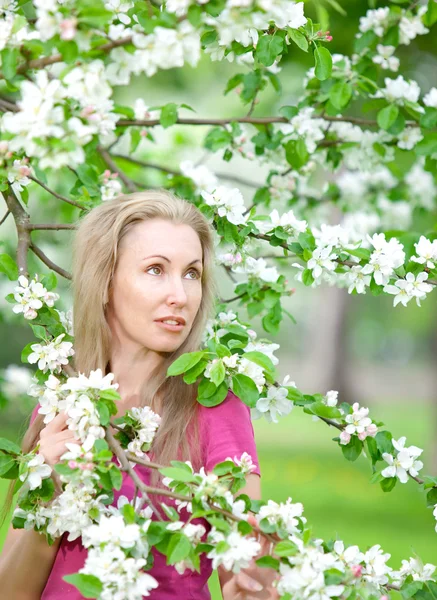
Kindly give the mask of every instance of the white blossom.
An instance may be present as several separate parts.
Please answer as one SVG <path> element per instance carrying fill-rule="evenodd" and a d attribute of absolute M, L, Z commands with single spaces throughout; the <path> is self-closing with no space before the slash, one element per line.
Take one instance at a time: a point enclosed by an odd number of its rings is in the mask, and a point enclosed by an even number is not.
<path fill-rule="evenodd" d="M 386 98 L 387 102 L 398 104 L 403 106 L 405 102 L 417 103 L 420 95 L 420 88 L 416 81 L 412 80 L 407 82 L 401 74 L 396 79 L 384 78 L 385 87 L 378 90 L 373 96 L 376 98 Z M 420 113 L 420 106 L 418 109 Z"/>
<path fill-rule="evenodd" d="M 243 568 L 247 568 L 253 558 L 257 556 L 261 549 L 261 544 L 252 537 L 247 537 L 242 535 L 236 530 L 232 531 L 229 535 L 225 536 L 224 534 L 213 527 L 207 538 L 215 543 L 226 541 L 228 548 L 223 552 L 218 553 L 215 547 L 206 556 L 212 560 L 212 568 L 215 569 L 222 565 L 228 571 L 232 571 L 237 574 Z"/>
<path fill-rule="evenodd" d="M 315 280 L 319 279 L 325 269 L 328 271 L 334 271 L 338 265 L 334 262 L 337 257 L 337 255 L 333 250 L 332 246 L 327 246 L 325 247 L 316 247 L 312 254 L 312 258 L 308 260 L 307 267 L 308 269 L 312 270 L 312 274 Z"/>
<path fill-rule="evenodd" d="M 383 288 L 385 292 L 394 295 L 393 307 L 400 303 L 405 307 L 412 298 L 416 298 L 417 305 L 420 306 L 420 300 L 426 299 L 426 294 L 433 291 L 433 286 L 427 283 L 428 273 L 422 272 L 415 277 L 413 273 L 410 272 L 406 274 L 405 279 L 400 278 L 395 281 L 394 285 L 387 285 Z"/>
<path fill-rule="evenodd" d="M 437 261 L 437 239 L 432 241 L 428 240 L 425 236 L 421 236 L 418 242 L 414 244 L 416 249 L 416 256 L 412 256 L 411 260 L 418 263 L 423 264 L 430 269 L 434 269 Z"/>
<path fill-rule="evenodd" d="M 218 186 L 212 193 L 204 191 L 200 192 L 207 205 L 215 207 L 219 216 L 224 217 L 230 222 L 236 225 L 245 223 L 247 218 L 243 215 L 246 210 L 243 198 L 240 191 L 236 188 L 228 188 L 224 186 Z"/>
<path fill-rule="evenodd" d="M 437 88 L 434 87 L 430 89 L 428 93 L 424 96 L 423 101 L 425 105 L 431 108 L 437 108 Z"/>
<path fill-rule="evenodd" d="M 59 295 L 53 292 L 48 292 L 46 288 L 39 282 L 37 276 L 33 279 L 29 281 L 25 276 L 20 275 L 18 279 L 19 286 L 15 287 L 14 299 L 18 303 L 13 308 L 13 312 L 17 314 L 22 313 L 25 319 L 32 320 L 38 316 L 38 311 L 45 304 L 50 307 L 53 307 L 55 301 L 59 299 Z"/>
<path fill-rule="evenodd" d="M 411 41 L 415 39 L 417 35 L 425 35 L 430 31 L 425 26 L 422 20 L 422 16 L 427 12 L 427 6 L 421 6 L 418 10 L 416 15 L 412 16 L 403 15 L 400 20 L 399 25 L 399 44 L 409 45 Z"/>
<path fill-rule="evenodd" d="M 42 485 L 42 480 L 51 477 L 52 469 L 47 463 L 46 465 L 44 457 L 41 453 L 36 455 L 30 455 L 30 460 L 26 461 L 26 466 L 24 472 L 19 477 L 20 480 L 28 485 L 30 490 L 34 490 Z"/>
<path fill-rule="evenodd" d="M 61 372 L 62 366 L 68 364 L 68 358 L 74 354 L 73 345 L 71 342 L 65 342 L 61 340 L 65 337 L 65 334 L 61 334 L 53 340 L 45 344 L 32 344 L 31 347 L 32 351 L 28 357 L 28 363 L 33 364 L 38 363 L 38 368 L 44 372 L 50 371 L 55 372 Z"/>
<path fill-rule="evenodd" d="M 388 27 L 390 14 L 390 10 L 388 6 L 383 8 L 379 8 L 375 10 L 368 10 L 365 16 L 361 17 L 359 27 L 360 32 L 364 33 L 368 31 L 374 31 L 378 37 L 382 37 Z"/>
<path fill-rule="evenodd" d="M 407 150 L 413 149 L 416 144 L 424 138 L 421 132 L 420 128 L 414 127 L 406 127 L 398 136 L 398 147 Z"/>
<path fill-rule="evenodd" d="M 400 63 L 399 59 L 393 55 L 396 49 L 395 46 L 385 46 L 381 44 L 377 44 L 377 50 L 378 54 L 373 57 L 372 60 L 375 64 L 379 64 L 383 69 L 390 70 L 394 72 L 398 71 Z"/>
<path fill-rule="evenodd" d="M 272 386 L 268 386 L 267 396 L 260 397 L 256 403 L 256 407 L 252 409 L 252 418 L 257 419 L 264 415 L 267 421 L 277 423 L 279 417 L 289 414 L 293 407 L 293 402 L 287 399 L 288 392 L 287 388 Z"/>

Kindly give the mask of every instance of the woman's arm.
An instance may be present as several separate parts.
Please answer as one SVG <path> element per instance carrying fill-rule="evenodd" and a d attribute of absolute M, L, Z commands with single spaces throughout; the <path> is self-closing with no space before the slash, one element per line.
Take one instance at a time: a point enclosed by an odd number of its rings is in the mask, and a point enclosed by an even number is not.
<path fill-rule="evenodd" d="M 57 538 L 51 547 L 47 542 L 45 536 L 38 533 L 33 530 L 16 530 L 11 527 L 8 533 L 0 558 L 0 583 L 1 597 L 16 600 L 40 600 L 42 594 L 54 562 L 61 538 Z"/>

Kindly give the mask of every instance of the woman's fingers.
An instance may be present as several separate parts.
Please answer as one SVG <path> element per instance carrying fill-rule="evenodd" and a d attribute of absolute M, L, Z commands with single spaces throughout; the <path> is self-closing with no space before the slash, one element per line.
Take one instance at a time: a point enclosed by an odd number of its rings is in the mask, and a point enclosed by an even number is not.
<path fill-rule="evenodd" d="M 45 436 L 52 435 L 65 429 L 67 426 L 66 422 L 69 417 L 66 412 L 62 411 L 43 428 L 39 436 Z"/>

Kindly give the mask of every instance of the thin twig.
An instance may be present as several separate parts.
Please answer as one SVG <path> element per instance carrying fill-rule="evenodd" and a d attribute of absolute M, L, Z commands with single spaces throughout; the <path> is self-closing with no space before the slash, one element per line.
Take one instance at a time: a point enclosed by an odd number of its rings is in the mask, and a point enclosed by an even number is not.
<path fill-rule="evenodd" d="M 120 154 L 112 154 L 112 158 L 119 158 L 130 162 L 135 165 L 156 170 L 162 171 L 172 175 L 182 175 L 181 171 L 173 169 L 154 163 L 138 160 L 138 159 Z M 220 179 L 224 179 L 229 181 L 233 181 L 242 185 L 249 186 L 247 187 L 258 188 L 262 186 L 257 184 L 253 182 L 236 175 L 230 173 L 218 172 L 213 173 Z"/>
<path fill-rule="evenodd" d="M 72 280 L 72 275 L 61 267 L 56 264 L 48 258 L 40 248 L 32 242 L 31 243 L 30 248 L 39 259 L 48 267 L 63 277 L 69 280 Z"/>
<path fill-rule="evenodd" d="M 35 224 L 29 223 L 28 228 L 30 231 L 37 230 L 72 230 L 76 229 L 76 225 L 72 224 Z"/>
<path fill-rule="evenodd" d="M 17 67 L 17 73 L 21 74 L 29 70 L 39 70 L 56 63 L 64 61 L 62 54 L 55 54 L 55 55 L 27 61 Z M 106 53 L 114 48 L 126 45 L 132 42 L 132 36 L 111 41 L 98 47 L 93 48 L 93 52 L 100 51 Z M 0 71 L 0 79 L 4 79 L 4 74 Z"/>
<path fill-rule="evenodd" d="M 111 156 L 107 150 L 101 146 L 98 146 L 97 149 L 101 155 L 103 159 L 111 170 L 113 172 L 117 172 L 120 178 L 130 192 L 136 192 L 138 188 L 135 182 L 131 179 L 124 173 L 120 169 L 113 160 Z"/>
<path fill-rule="evenodd" d="M 82 210 L 86 210 L 86 207 L 77 202 L 59 194 L 51 189 L 44 183 L 35 177 L 31 175 L 27 176 L 33 181 L 39 185 L 48 192 L 55 197 L 71 205 L 81 209 Z"/>
<path fill-rule="evenodd" d="M 0 221 L 0 226 L 4 223 L 9 215 L 10 213 L 11 215 L 11 211 L 8 209 L 5 214 Z"/>

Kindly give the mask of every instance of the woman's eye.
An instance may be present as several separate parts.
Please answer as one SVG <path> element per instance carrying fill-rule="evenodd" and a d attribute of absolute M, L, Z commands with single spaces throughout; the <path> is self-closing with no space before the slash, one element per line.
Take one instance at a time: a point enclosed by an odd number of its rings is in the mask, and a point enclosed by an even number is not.
<path fill-rule="evenodd" d="M 161 267 L 157 266 L 152 266 L 147 269 L 147 272 L 154 270 L 155 271 L 160 271 L 157 273 L 152 273 L 156 275 L 160 274 L 161 270 L 162 270 Z"/>
<path fill-rule="evenodd" d="M 192 277 L 188 277 L 191 279 L 198 279 L 200 278 L 200 274 L 196 269 L 192 269 L 186 274 L 190 275 L 189 274 L 195 275 Z"/>

